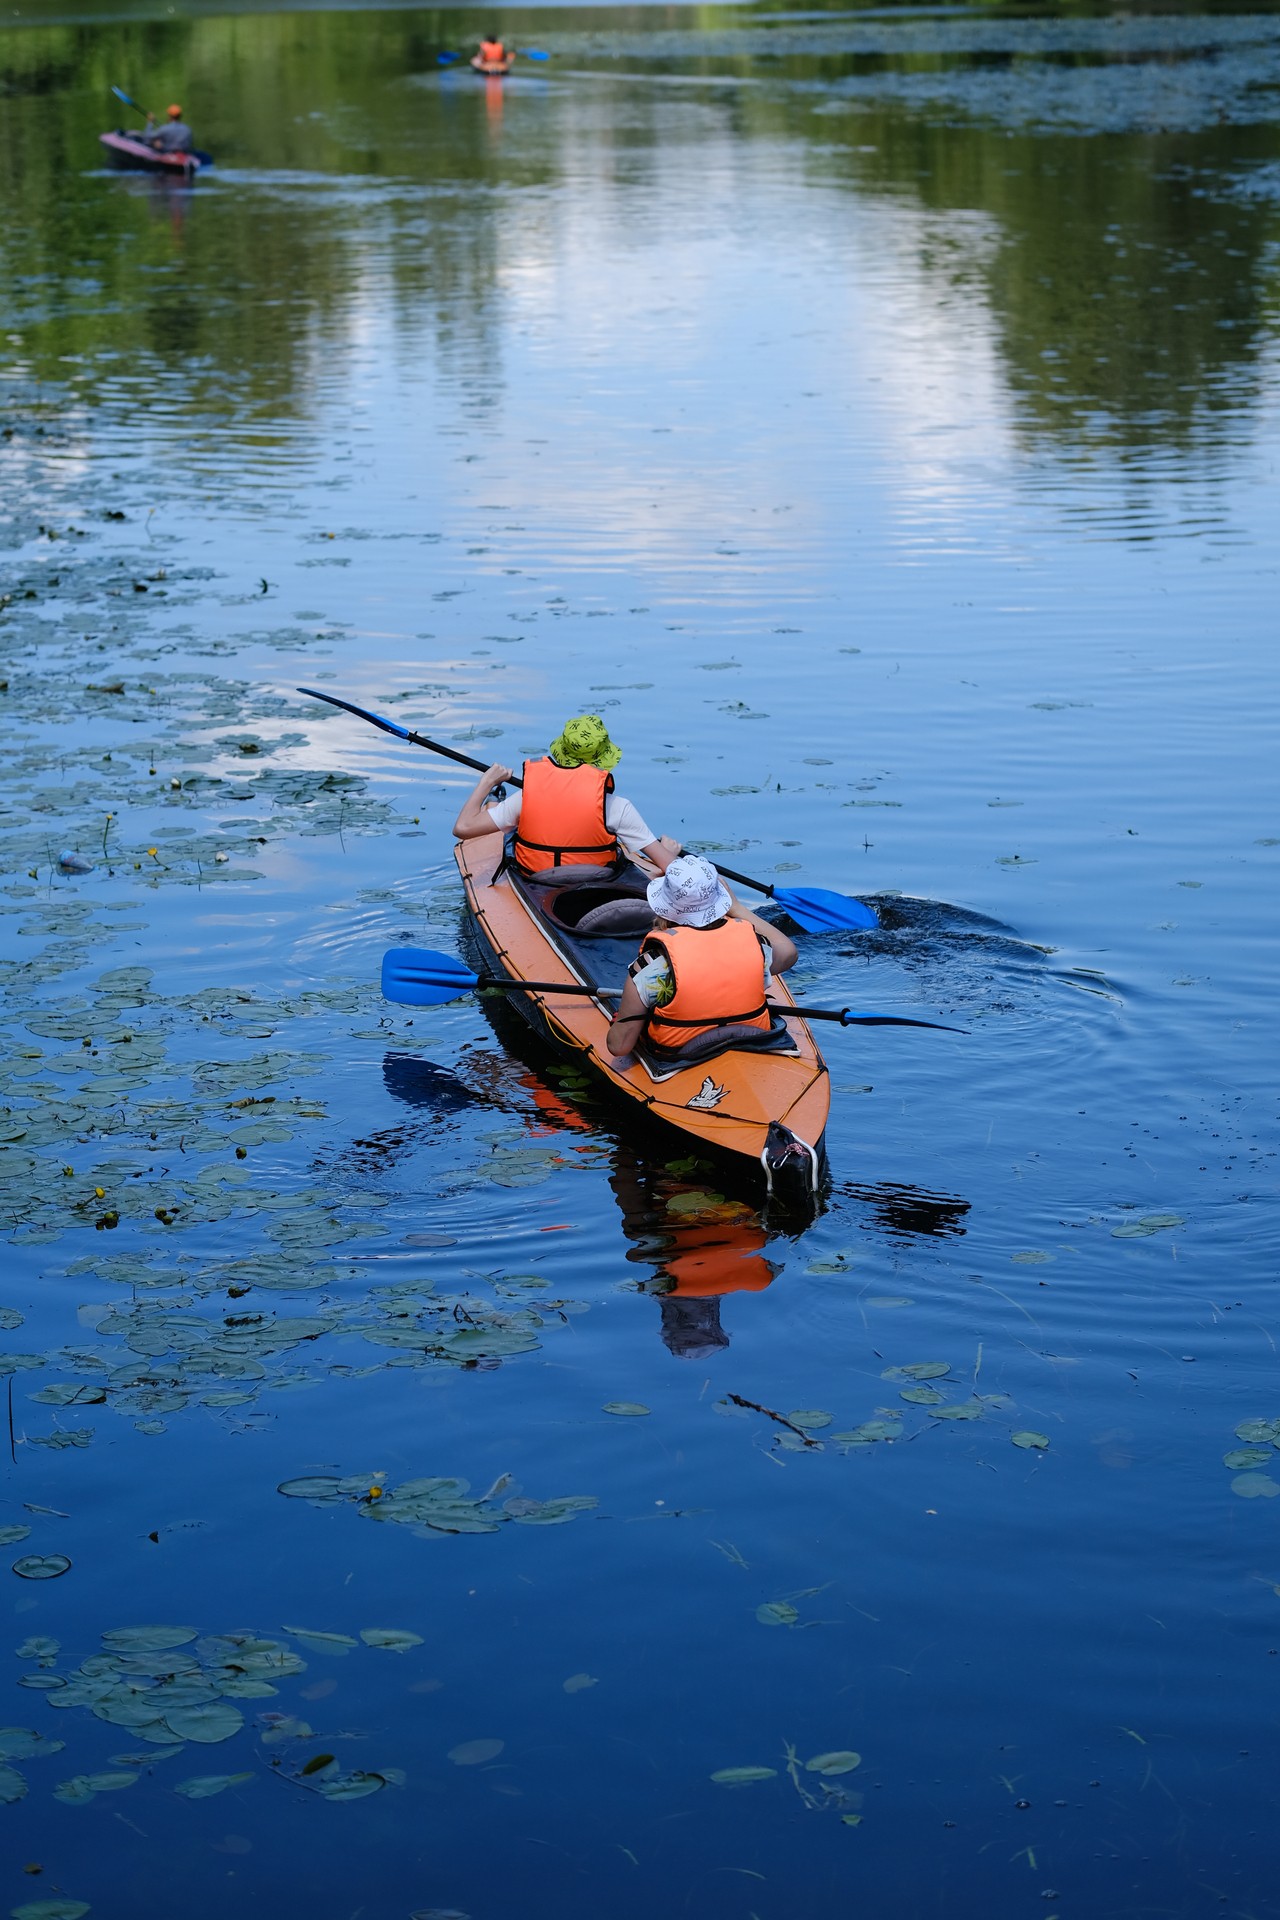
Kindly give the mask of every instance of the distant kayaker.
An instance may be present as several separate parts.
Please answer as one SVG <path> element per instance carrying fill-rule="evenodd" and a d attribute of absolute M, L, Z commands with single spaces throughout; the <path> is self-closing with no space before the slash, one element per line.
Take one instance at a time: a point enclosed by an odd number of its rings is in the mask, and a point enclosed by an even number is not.
<path fill-rule="evenodd" d="M 661 877 L 648 885 L 648 901 L 656 916 L 654 931 L 646 937 L 625 986 L 606 1041 L 612 1055 L 630 1054 L 643 1034 L 649 1046 L 674 1054 L 701 1036 L 727 1026 L 768 1030 L 772 1021 L 765 1002 L 773 975 L 791 968 L 799 955 L 787 935 L 738 904 L 709 859 L 684 853 L 667 863 Z"/>
<path fill-rule="evenodd" d="M 502 67 L 508 64 L 514 56 L 496 33 L 491 33 L 480 40 L 478 51 L 472 63 L 482 69 Z"/>
<path fill-rule="evenodd" d="M 193 131 L 183 122 L 181 105 L 171 104 L 167 110 L 165 124 L 155 127 L 155 115 L 148 113 L 146 127 L 140 138 L 158 151 L 178 154 L 191 152 L 195 149 Z"/>
<path fill-rule="evenodd" d="M 514 831 L 514 861 L 519 870 L 528 877 L 583 880 L 614 872 L 625 855 L 642 854 L 662 872 L 679 851 L 677 845 L 655 835 L 631 802 L 614 791 L 612 772 L 622 756 L 599 715 L 581 714 L 568 720 L 545 757 L 523 763 L 523 789 L 498 802 L 489 801 L 494 789 L 512 778 L 512 769 L 499 763 L 488 767 L 454 822 L 454 836 L 463 841 L 496 831 Z"/>

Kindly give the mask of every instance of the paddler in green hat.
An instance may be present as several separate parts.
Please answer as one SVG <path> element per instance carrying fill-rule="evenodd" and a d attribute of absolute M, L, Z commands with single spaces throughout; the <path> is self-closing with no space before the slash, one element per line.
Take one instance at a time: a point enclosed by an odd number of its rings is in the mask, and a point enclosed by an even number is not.
<path fill-rule="evenodd" d="M 487 768 L 458 815 L 453 831 L 461 841 L 498 831 L 514 831 L 514 860 L 519 872 L 544 884 L 580 882 L 616 873 L 628 856 L 642 855 L 661 874 L 679 851 L 678 844 L 655 835 L 630 801 L 615 791 L 612 772 L 622 756 L 598 714 L 579 714 L 567 721 L 545 757 L 523 763 L 523 788 L 498 801 L 490 801 L 493 790 L 513 778 L 512 768 L 496 763 Z"/>

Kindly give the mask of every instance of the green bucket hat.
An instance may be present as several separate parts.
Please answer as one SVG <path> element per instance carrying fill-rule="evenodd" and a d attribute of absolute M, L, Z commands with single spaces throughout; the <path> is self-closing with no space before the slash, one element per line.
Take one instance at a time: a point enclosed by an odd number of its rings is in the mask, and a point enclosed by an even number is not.
<path fill-rule="evenodd" d="M 568 720 L 557 738 L 552 742 L 549 750 L 551 757 L 558 765 L 567 768 L 590 765 L 610 772 L 620 762 L 621 750 L 611 740 L 602 718 L 593 714 L 580 714 Z"/>

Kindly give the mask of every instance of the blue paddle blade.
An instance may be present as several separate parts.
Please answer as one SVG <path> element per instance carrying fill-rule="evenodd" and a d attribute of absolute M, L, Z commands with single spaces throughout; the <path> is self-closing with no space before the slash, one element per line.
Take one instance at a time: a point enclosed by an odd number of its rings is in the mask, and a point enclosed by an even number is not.
<path fill-rule="evenodd" d="M 543 50 L 525 48 L 520 50 L 521 56 L 527 59 L 537 61 L 547 61 L 551 57 L 549 53 Z"/>
<path fill-rule="evenodd" d="M 875 910 L 857 899 L 828 890 L 807 888 L 789 889 L 774 886 L 771 897 L 807 932 L 841 931 L 864 931 L 879 926 L 879 918 Z"/>
<path fill-rule="evenodd" d="M 460 57 L 456 52 L 446 52 L 437 53 L 437 63 L 443 66 L 450 65 L 457 62 Z"/>
<path fill-rule="evenodd" d="M 453 957 L 437 951 L 403 947 L 388 950 L 382 962 L 381 989 L 384 999 L 403 1005 L 426 1006 L 443 1004 L 476 987 L 480 978 Z"/>

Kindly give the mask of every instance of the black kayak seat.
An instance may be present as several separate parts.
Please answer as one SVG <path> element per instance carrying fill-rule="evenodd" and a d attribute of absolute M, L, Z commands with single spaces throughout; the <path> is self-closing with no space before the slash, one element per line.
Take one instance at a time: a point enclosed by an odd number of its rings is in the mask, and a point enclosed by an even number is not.
<path fill-rule="evenodd" d="M 649 1067 L 672 1072 L 707 1061 L 729 1051 L 793 1053 L 798 1050 L 787 1023 L 781 1016 L 775 1016 L 769 1029 L 734 1024 L 715 1028 L 692 1039 L 676 1050 L 656 1045 L 646 1038 L 637 1045 L 636 1052 Z"/>
<path fill-rule="evenodd" d="M 534 874 L 523 874 L 516 865 L 518 877 L 528 886 L 540 889 L 556 889 L 591 884 L 607 883 L 616 877 L 614 868 L 609 866 L 568 865 L 547 867 Z"/>
<path fill-rule="evenodd" d="M 652 929 L 654 916 L 643 891 L 624 884 L 564 887 L 547 895 L 541 902 L 542 910 L 551 923 L 579 936 L 614 937 L 631 934 L 638 937 Z"/>

